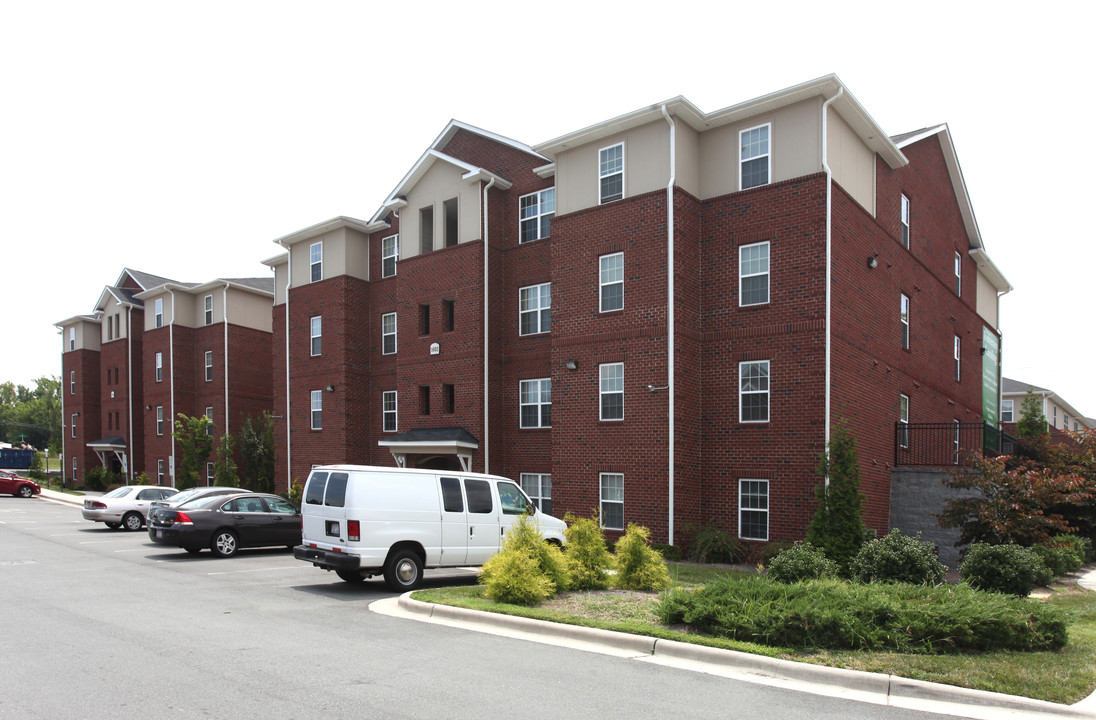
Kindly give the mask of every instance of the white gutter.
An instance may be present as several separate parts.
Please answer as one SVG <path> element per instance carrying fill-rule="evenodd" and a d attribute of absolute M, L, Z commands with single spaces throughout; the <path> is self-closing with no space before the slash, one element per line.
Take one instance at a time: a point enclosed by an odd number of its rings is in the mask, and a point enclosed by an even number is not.
<path fill-rule="evenodd" d="M 675 281 L 674 266 L 675 262 L 674 189 L 676 182 L 676 126 L 664 103 L 660 109 L 670 128 L 670 175 L 667 187 L 667 351 L 668 377 L 668 480 L 668 545 L 674 545 L 674 527 L 675 498 L 674 489 L 675 475 L 674 471 L 675 453 L 675 324 Z"/>
<path fill-rule="evenodd" d="M 831 358 L 832 334 L 832 172 L 828 164 L 828 144 L 827 140 L 828 125 L 827 121 L 829 105 L 842 96 L 845 87 L 839 86 L 837 93 L 822 104 L 822 165 L 826 175 L 826 222 L 825 315 L 825 359 L 824 382 L 824 449 L 828 461 L 831 433 Z M 824 478 L 825 487 L 828 491 L 829 483 L 829 473 Z"/>
<path fill-rule="evenodd" d="M 227 297 L 228 283 L 226 283 L 223 289 L 222 297 L 223 307 L 223 320 L 224 330 L 223 334 L 224 356 L 223 366 L 224 376 L 224 427 L 223 434 L 229 434 L 229 380 L 228 373 L 230 365 L 229 360 L 228 316 L 228 306 Z"/>
<path fill-rule="evenodd" d="M 132 306 L 127 306 L 127 409 L 129 433 L 129 441 L 126 451 L 127 457 L 126 470 L 127 484 L 131 484 L 133 476 L 133 440 L 134 436 L 133 413 L 133 383 L 132 374 L 133 370 L 132 353 L 132 337 L 133 333 L 132 320 Z"/>
<path fill-rule="evenodd" d="M 171 376 L 170 391 L 170 410 L 169 427 L 171 431 L 171 450 L 170 463 L 171 487 L 177 487 L 176 474 L 176 438 L 174 433 L 175 411 L 175 401 L 176 377 L 174 371 L 174 328 L 176 313 L 176 300 L 174 290 L 170 288 L 168 290 L 171 296 L 171 320 L 169 324 L 169 363 Z"/>
<path fill-rule="evenodd" d="M 490 390 L 489 383 L 490 370 L 489 365 L 489 304 L 488 263 L 489 233 L 488 192 L 495 184 L 496 179 L 493 175 L 483 190 L 483 276 L 484 298 L 484 351 L 483 355 L 484 419 L 484 435 L 482 444 L 484 453 L 484 474 L 489 473 L 489 448 L 490 444 L 489 417 Z"/>

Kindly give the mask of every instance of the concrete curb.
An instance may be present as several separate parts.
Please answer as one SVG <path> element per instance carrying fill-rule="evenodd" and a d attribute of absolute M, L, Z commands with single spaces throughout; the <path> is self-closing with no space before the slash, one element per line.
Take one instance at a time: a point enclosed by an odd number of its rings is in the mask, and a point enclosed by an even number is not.
<path fill-rule="evenodd" d="M 54 502 L 81 507 L 83 506 L 84 496 L 76 496 L 50 490 L 43 488 L 39 497 L 42 499 Z"/>
<path fill-rule="evenodd" d="M 408 613 L 433 619 L 488 626 L 541 636 L 562 637 L 650 657 L 682 660 L 697 664 L 729 669 L 747 675 L 829 689 L 839 688 L 851 694 L 867 695 L 880 704 L 947 712 L 946 706 L 964 706 L 974 710 L 1000 711 L 1047 717 L 1096 718 L 1096 694 L 1071 706 L 998 693 L 970 689 L 876 673 L 869 673 L 798 662 L 669 640 L 479 611 L 418 601 L 407 592 L 399 597 L 398 606 Z M 968 717 L 991 716 L 975 714 Z"/>

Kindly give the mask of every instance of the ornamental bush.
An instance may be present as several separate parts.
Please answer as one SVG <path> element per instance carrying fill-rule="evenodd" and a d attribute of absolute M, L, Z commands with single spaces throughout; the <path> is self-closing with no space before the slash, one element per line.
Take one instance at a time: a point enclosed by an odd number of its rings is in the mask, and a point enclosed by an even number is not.
<path fill-rule="evenodd" d="M 994 545 L 975 543 L 969 549 L 959 568 L 960 577 L 972 587 L 986 591 L 1016 595 L 1020 597 L 1027 597 L 1034 588 L 1049 583 L 1054 577 L 1035 551 L 1014 544 Z"/>
<path fill-rule="evenodd" d="M 654 591 L 666 589 L 672 584 L 668 569 L 662 556 L 649 545 L 650 532 L 648 528 L 630 523 L 624 535 L 616 544 L 616 557 L 617 573 L 614 578 L 614 585 L 623 589 Z"/>
<path fill-rule="evenodd" d="M 565 532 L 567 543 L 564 555 L 570 579 L 570 588 L 576 590 L 595 590 L 608 588 L 609 582 L 609 572 L 614 566 L 614 559 L 605 542 L 598 518 L 579 518 L 568 513 L 564 519 L 567 524 Z"/>
<path fill-rule="evenodd" d="M 1031 548 L 1040 558 L 1054 577 L 1060 577 L 1080 569 L 1084 563 L 1083 558 L 1077 548 L 1070 544 L 1056 544 L 1053 539 L 1044 544 L 1035 545 Z"/>
<path fill-rule="evenodd" d="M 700 528 L 691 528 L 692 532 L 689 557 L 691 561 L 699 563 L 712 563 L 733 564 L 742 562 L 748 556 L 749 546 L 712 522 Z"/>
<path fill-rule="evenodd" d="M 486 586 L 485 594 L 495 601 L 526 605 L 535 604 L 569 587 L 569 578 L 563 554 L 558 546 L 546 542 L 536 522 L 524 513 L 516 519 L 504 539 L 501 550 L 483 566 L 479 581 Z"/>
<path fill-rule="evenodd" d="M 775 556 L 767 566 L 767 576 L 776 582 L 789 583 L 837 577 L 839 570 L 837 563 L 827 558 L 823 549 L 808 542 L 797 542 Z"/>
<path fill-rule="evenodd" d="M 915 538 L 902 535 L 896 528 L 885 536 L 869 542 L 862 546 L 850 566 L 852 580 L 863 583 L 880 582 L 899 582 L 920 585 L 935 585 L 945 581 L 947 569 L 936 557 L 934 544 L 922 540 L 919 532 Z"/>

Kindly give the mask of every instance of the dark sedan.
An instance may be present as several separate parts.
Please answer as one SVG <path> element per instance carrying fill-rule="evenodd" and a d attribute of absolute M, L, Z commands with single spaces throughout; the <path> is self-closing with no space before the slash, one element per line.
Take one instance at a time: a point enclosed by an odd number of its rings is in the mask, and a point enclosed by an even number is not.
<path fill-rule="evenodd" d="M 180 547 L 194 554 L 207 547 L 218 557 L 231 557 L 241 548 L 280 546 L 290 549 L 301 543 L 301 515 L 298 507 L 278 495 L 243 493 L 229 496 L 217 495 L 196 498 L 176 507 L 162 509 L 150 527 L 150 539 L 155 543 Z"/>
<path fill-rule="evenodd" d="M 196 487 L 183 490 L 174 495 L 161 500 L 152 501 L 149 505 L 146 518 L 150 540 L 153 535 L 153 523 L 164 509 L 174 508 L 197 498 L 213 495 L 223 495 L 244 493 L 249 492 L 243 488 L 216 486 L 208 486 L 206 487 Z"/>

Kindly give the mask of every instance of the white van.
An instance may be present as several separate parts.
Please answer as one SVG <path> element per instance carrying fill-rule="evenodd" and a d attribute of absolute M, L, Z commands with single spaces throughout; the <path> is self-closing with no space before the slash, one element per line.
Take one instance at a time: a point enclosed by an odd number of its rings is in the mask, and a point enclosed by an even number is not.
<path fill-rule="evenodd" d="M 294 557 L 335 573 L 346 582 L 359 582 L 382 572 L 390 589 L 401 592 L 414 589 L 421 581 L 424 568 L 480 566 L 499 551 L 503 535 L 520 515 L 530 511 L 547 541 L 563 545 L 565 522 L 540 512 L 515 482 L 500 476 L 460 472 L 348 465 L 332 465 L 312 468 L 302 496 L 302 544 L 294 549 Z"/>

